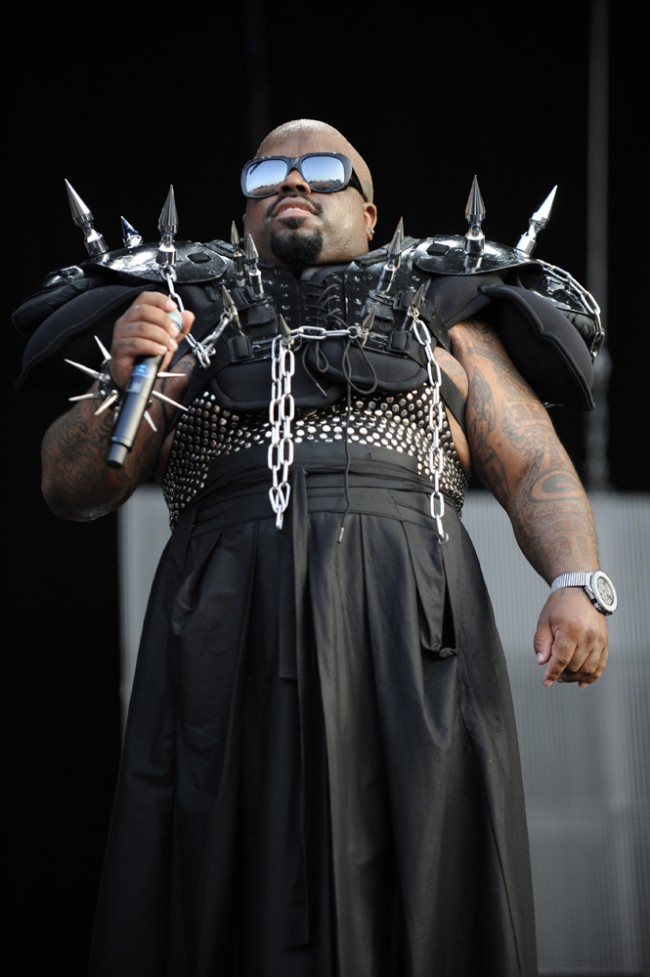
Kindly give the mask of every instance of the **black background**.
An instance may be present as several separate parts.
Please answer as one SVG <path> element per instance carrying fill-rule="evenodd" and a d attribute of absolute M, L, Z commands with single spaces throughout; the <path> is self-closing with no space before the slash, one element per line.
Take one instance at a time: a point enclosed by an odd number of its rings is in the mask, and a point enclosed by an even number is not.
<path fill-rule="evenodd" d="M 647 89 L 639 41 L 640 26 L 621 4 L 609 7 L 609 43 L 605 62 L 595 66 L 589 57 L 594 13 L 607 14 L 606 2 L 426 5 L 277 7 L 256 0 L 242 8 L 146 8 L 147 24 L 134 27 L 135 8 L 90 6 L 72 23 L 58 11 L 18 10 L 7 40 L 5 71 L 5 195 L 3 300 L 6 306 L 4 517 L 8 531 L 3 649 L 8 665 L 4 699 L 7 724 L 4 801 L 7 893 L 12 908 L 11 977 L 47 974 L 83 975 L 120 741 L 118 573 L 114 515 L 90 524 L 63 523 L 49 514 L 39 494 L 39 441 L 43 419 L 33 398 L 13 394 L 23 343 L 10 321 L 11 313 L 50 270 L 86 259 L 83 237 L 71 219 L 63 179 L 68 179 L 92 212 L 111 249 L 121 247 L 121 214 L 148 240 L 157 240 L 157 221 L 170 184 L 174 186 L 182 239 L 229 238 L 231 220 L 241 225 L 240 168 L 268 129 L 293 117 L 321 118 L 341 129 L 371 165 L 379 208 L 378 243 L 388 241 L 401 217 L 408 235 L 465 234 L 464 208 L 475 173 L 487 207 L 487 239 L 513 245 L 527 226 L 528 217 L 557 183 L 553 214 L 535 255 L 571 271 L 604 307 L 611 375 L 598 407 L 608 415 L 608 491 L 637 492 L 650 489 L 646 443 L 646 269 L 648 252 L 645 144 Z M 607 282 L 586 281 L 589 70 L 609 71 L 608 214 Z M 582 475 L 586 418 L 564 408 L 552 416 Z"/>

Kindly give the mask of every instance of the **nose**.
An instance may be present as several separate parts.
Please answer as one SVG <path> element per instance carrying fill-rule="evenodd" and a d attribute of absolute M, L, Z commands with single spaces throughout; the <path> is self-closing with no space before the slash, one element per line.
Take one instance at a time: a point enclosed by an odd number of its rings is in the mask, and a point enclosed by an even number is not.
<path fill-rule="evenodd" d="M 279 187 L 279 192 L 287 194 L 294 192 L 299 192 L 304 194 L 311 193 L 311 188 L 301 175 L 295 165 L 289 172 Z"/>

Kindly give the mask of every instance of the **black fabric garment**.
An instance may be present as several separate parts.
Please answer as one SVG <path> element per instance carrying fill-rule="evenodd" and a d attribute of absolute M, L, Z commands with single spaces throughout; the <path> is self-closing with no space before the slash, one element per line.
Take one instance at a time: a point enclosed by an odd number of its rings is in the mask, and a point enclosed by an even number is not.
<path fill-rule="evenodd" d="M 534 913 L 520 763 L 507 672 L 479 562 L 461 521 L 450 506 L 443 517 L 449 540 L 441 545 L 430 512 L 430 483 L 419 479 L 409 458 L 387 448 L 308 443 L 296 447 L 289 507 L 280 530 L 271 509 L 266 451 L 251 448 L 214 462 L 208 484 L 179 520 L 160 561 L 144 623 L 96 920 L 89 977 L 536 977 Z"/>

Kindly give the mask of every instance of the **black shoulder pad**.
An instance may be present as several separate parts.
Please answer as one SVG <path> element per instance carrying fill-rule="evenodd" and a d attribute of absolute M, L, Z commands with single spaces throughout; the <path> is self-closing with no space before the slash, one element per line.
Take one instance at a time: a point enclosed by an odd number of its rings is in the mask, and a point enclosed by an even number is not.
<path fill-rule="evenodd" d="M 523 287 L 503 284 L 482 285 L 481 292 L 491 301 L 484 319 L 496 329 L 516 367 L 544 403 L 548 405 L 576 405 L 585 410 L 592 410 L 595 406 L 591 390 L 593 379 L 592 358 L 585 342 L 575 326 L 559 308 L 548 298 Z"/>
<path fill-rule="evenodd" d="M 427 292 L 427 299 L 433 303 L 448 328 L 475 315 L 496 329 L 516 367 L 545 404 L 577 405 L 586 411 L 594 408 L 591 390 L 593 379 L 593 343 L 576 320 L 577 313 L 552 298 L 522 285 L 505 284 L 502 273 L 493 273 L 434 277 Z"/>
<path fill-rule="evenodd" d="M 78 295 L 95 287 L 99 282 L 98 278 L 89 276 L 81 266 L 76 265 L 63 268 L 48 274 L 38 290 L 29 295 L 11 315 L 11 322 L 23 338 L 28 339 L 49 315 Z"/>
<path fill-rule="evenodd" d="M 95 335 L 109 348 L 115 318 L 142 289 L 142 283 L 136 285 L 106 284 L 75 294 L 68 301 L 62 300 L 60 293 L 56 296 L 54 312 L 40 320 L 41 324 L 32 334 L 23 353 L 22 370 L 14 388 L 19 391 L 38 374 L 42 374 L 42 369 L 47 363 L 49 372 L 45 377 L 45 386 L 53 386 L 61 383 L 61 368 L 75 375 L 78 382 L 82 374 L 63 362 L 59 363 L 57 355 L 65 349 L 65 355 L 91 368 L 96 368 L 97 362 L 101 363 L 102 358 Z M 87 388 L 89 381 L 87 377 L 84 382 Z M 63 390 L 68 385 L 64 381 Z"/>
<path fill-rule="evenodd" d="M 433 277 L 426 294 L 427 300 L 433 304 L 448 330 L 454 325 L 476 315 L 490 303 L 490 297 L 483 292 L 483 286 L 502 284 L 502 279 L 497 273 L 489 273 L 482 275 L 452 276 Z"/>
<path fill-rule="evenodd" d="M 550 299 L 553 303 L 572 323 L 586 344 L 593 362 L 602 346 L 605 338 L 605 330 L 600 317 L 600 309 L 593 295 L 565 270 L 556 266 L 540 261 L 535 268 L 525 269 L 519 280 L 509 282 L 520 285 Z"/>

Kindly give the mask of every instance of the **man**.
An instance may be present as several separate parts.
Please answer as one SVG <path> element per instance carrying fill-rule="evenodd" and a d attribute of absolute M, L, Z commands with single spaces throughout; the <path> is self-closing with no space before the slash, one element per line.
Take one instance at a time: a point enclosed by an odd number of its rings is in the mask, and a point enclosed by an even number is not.
<path fill-rule="evenodd" d="M 534 913 L 519 757 L 507 673 L 479 563 L 460 519 L 465 488 L 473 472 L 507 511 L 522 552 L 553 588 L 541 612 L 533 642 L 544 685 L 574 681 L 584 688 L 600 678 L 607 662 L 607 617 L 616 599 L 605 575 L 600 595 L 583 575 L 600 567 L 594 520 L 584 490 L 546 412 L 546 385 L 564 376 L 561 393 L 589 407 L 589 354 L 575 324 L 584 329 L 588 306 L 569 316 L 543 293 L 549 267 L 500 246 L 483 247 L 476 221 L 467 239 L 402 240 L 400 228 L 388 248 L 369 251 L 377 216 L 369 167 L 341 133 L 322 122 L 301 119 L 272 130 L 243 171 L 244 239 L 185 248 L 173 275 L 166 274 L 164 249 L 104 255 L 48 283 L 45 317 L 39 294 L 15 314 L 19 327 L 43 318 L 27 348 L 23 383 L 36 382 L 44 366 L 96 335 L 110 344 L 110 361 L 98 364 L 98 382 L 50 425 L 43 442 L 43 493 L 52 510 L 64 519 L 91 520 L 119 507 L 146 479 L 157 478 L 168 502 L 173 530 L 153 585 L 137 665 L 99 900 L 90 972 L 95 977 L 217 977 L 468 977 L 536 974 Z M 114 432 L 131 407 L 138 366 L 153 362 L 161 371 L 144 419 L 127 449 Z"/>

